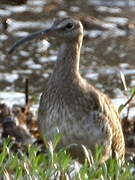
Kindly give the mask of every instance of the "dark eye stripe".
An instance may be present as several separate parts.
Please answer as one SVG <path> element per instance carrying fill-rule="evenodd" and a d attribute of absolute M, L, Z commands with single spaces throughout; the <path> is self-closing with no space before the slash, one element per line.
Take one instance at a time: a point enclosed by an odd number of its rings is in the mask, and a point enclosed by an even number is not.
<path fill-rule="evenodd" d="M 61 27 L 57 30 L 61 31 L 74 30 L 78 29 L 79 27 L 79 26 L 72 23 L 68 23 L 63 27 Z M 72 24 L 73 28 L 69 29 L 71 28 L 67 28 L 67 24 L 69 27 L 69 24 Z"/>

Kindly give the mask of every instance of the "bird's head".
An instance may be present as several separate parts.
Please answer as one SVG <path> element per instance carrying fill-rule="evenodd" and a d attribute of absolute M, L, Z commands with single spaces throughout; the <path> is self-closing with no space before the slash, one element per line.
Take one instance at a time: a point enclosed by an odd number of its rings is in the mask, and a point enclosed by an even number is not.
<path fill-rule="evenodd" d="M 83 27 L 80 21 L 69 17 L 65 17 L 67 18 L 60 18 L 54 21 L 53 25 L 48 29 L 33 33 L 27 36 L 15 43 L 9 51 L 9 53 L 12 53 L 14 50 L 27 41 L 43 36 L 46 37 L 53 37 L 58 38 L 62 41 L 74 41 L 79 38 L 79 37 L 83 35 Z"/>

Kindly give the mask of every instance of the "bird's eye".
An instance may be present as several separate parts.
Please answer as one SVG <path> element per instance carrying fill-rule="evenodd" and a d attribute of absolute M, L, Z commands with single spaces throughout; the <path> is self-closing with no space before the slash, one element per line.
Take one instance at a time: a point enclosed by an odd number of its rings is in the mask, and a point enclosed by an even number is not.
<path fill-rule="evenodd" d="M 73 24 L 72 23 L 68 23 L 66 26 L 66 29 L 72 29 L 73 28 Z"/>

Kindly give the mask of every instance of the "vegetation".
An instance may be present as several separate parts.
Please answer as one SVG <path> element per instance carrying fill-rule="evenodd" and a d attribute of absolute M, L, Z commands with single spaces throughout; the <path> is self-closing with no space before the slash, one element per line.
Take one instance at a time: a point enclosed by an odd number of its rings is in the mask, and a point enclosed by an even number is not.
<path fill-rule="evenodd" d="M 129 160 L 122 163 L 118 160 L 114 159 L 111 159 L 106 162 L 101 164 L 100 161 L 102 157 L 102 148 L 97 146 L 95 157 L 93 158 L 89 151 L 86 147 L 82 146 L 84 150 L 85 160 L 84 164 L 79 164 L 77 161 L 73 160 L 68 152 L 68 147 L 64 147 L 58 150 L 56 150 L 59 143 L 61 139 L 61 135 L 57 134 L 55 138 L 54 143 L 50 142 L 46 142 L 46 151 L 42 144 L 38 144 L 36 143 L 27 147 L 23 146 L 19 146 L 10 138 L 5 139 L 1 144 L 0 149 L 0 180 L 31 180 L 53 180 L 57 179 L 64 180 L 88 180 L 135 180 L 135 169 L 133 161 Z M 127 102 L 119 107 L 119 113 L 128 105 L 129 109 L 126 118 L 126 124 L 123 120 L 122 123 L 125 137 L 129 136 L 129 133 L 132 135 L 132 123 L 127 126 L 129 111 L 131 106 L 129 105 L 135 96 L 135 88 L 133 88 L 129 91 L 126 85 L 125 79 L 122 74 L 122 81 L 124 86 L 125 94 L 127 97 Z M 128 143 L 128 138 L 124 138 L 127 140 Z M 130 130 L 128 134 L 128 129 Z"/>
<path fill-rule="evenodd" d="M 30 146 L 24 151 L 19 148 L 15 152 L 13 143 L 9 139 L 5 140 L 1 148 L 0 159 L 0 179 L 9 179 L 24 180 L 22 179 L 29 180 L 38 180 L 42 179 L 45 180 L 56 179 L 67 180 L 71 179 L 76 180 L 82 180 L 86 179 L 95 180 L 95 179 L 102 180 L 130 180 L 135 179 L 135 175 L 133 173 L 133 164 L 125 161 L 122 165 L 117 159 L 111 159 L 106 163 L 99 164 L 101 156 L 101 148 L 97 149 L 94 161 L 92 157 L 90 157 L 88 151 L 84 146 L 84 150 L 86 157 L 85 163 L 81 166 L 77 161 L 73 160 L 67 152 L 67 148 L 63 148 L 56 152 L 56 144 L 59 140 L 56 136 L 56 141 L 53 145 L 52 142 L 48 142 L 46 153 L 41 151 L 40 145 L 34 145 Z"/>

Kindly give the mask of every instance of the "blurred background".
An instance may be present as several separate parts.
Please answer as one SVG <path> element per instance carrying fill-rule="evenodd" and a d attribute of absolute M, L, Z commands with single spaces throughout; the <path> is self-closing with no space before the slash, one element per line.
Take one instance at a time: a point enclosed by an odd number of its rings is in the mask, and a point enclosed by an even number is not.
<path fill-rule="evenodd" d="M 54 19 L 58 17 L 71 16 L 75 17 L 81 20 L 85 28 L 83 45 L 81 53 L 80 72 L 86 78 L 94 85 L 110 96 L 114 101 L 117 106 L 125 102 L 127 98 L 124 93 L 124 89 L 120 74 L 121 71 L 124 75 L 126 80 L 127 86 L 129 89 L 135 86 L 135 0 L 77 0 L 14 0 L 10 1 L 2 0 L 0 2 L 0 100 L 8 99 L 10 105 L 13 103 L 13 99 L 18 98 L 15 103 L 20 103 L 24 92 L 24 81 L 27 77 L 29 80 L 29 92 L 32 98 L 39 99 L 40 94 L 45 86 L 47 80 L 53 69 L 57 54 L 57 51 L 59 47 L 59 42 L 55 42 L 53 39 L 48 41 L 44 39 L 36 40 L 27 43 L 19 48 L 11 56 L 7 55 L 8 50 L 16 41 L 32 32 L 33 32 L 47 28 L 51 25 Z M 19 92 L 18 94 L 13 93 L 15 92 Z"/>

